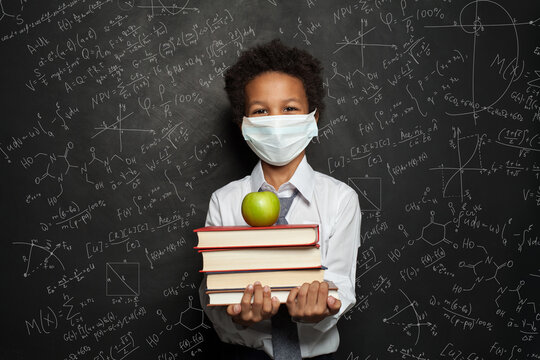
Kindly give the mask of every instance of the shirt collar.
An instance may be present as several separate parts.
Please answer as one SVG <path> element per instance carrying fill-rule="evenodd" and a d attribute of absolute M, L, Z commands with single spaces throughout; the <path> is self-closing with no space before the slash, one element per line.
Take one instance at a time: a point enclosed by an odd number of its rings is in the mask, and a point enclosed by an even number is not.
<path fill-rule="evenodd" d="M 259 191 L 259 190 L 264 183 L 266 183 L 262 169 L 261 160 L 259 160 L 252 172 L 251 175 L 251 192 L 255 192 Z"/>
<path fill-rule="evenodd" d="M 305 155 L 288 183 L 292 184 L 307 201 L 311 202 L 314 186 L 314 171 L 308 163 Z M 251 192 L 257 192 L 263 184 L 268 184 L 264 178 L 260 159 L 259 161 L 253 170 L 251 176 Z"/>

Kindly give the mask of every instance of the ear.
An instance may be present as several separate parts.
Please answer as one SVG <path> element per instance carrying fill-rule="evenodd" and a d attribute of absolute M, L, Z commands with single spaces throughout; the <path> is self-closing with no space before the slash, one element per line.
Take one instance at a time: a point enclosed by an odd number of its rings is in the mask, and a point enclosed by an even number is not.
<path fill-rule="evenodd" d="M 318 123 L 319 117 L 319 111 L 317 108 L 316 111 L 314 115 L 316 122 L 317 123 Z"/>

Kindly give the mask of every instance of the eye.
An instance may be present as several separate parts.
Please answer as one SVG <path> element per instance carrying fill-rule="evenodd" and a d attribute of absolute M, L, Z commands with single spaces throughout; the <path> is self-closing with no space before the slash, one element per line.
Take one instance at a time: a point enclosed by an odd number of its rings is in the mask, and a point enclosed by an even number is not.
<path fill-rule="evenodd" d="M 289 112 L 298 111 L 299 109 L 293 106 L 288 106 L 283 109 L 287 112 Z"/>
<path fill-rule="evenodd" d="M 257 109 L 251 112 L 253 113 L 251 114 L 258 115 L 267 113 L 266 109 L 264 109 L 260 108 L 262 109 Z"/>

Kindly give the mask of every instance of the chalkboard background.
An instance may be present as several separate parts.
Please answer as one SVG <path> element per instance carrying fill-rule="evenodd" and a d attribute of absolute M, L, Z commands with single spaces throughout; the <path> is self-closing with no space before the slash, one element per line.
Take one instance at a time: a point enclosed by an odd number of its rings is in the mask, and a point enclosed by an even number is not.
<path fill-rule="evenodd" d="M 76 0 L 61 2 L 0 0 L 1 103 L 0 163 L 2 202 L 2 359 L 213 359 L 219 339 L 201 309 L 197 294 L 202 259 L 192 248 L 197 240 L 192 230 L 203 225 L 211 192 L 249 173 L 256 161 L 232 124 L 222 76 L 244 48 L 279 37 L 286 44 L 306 49 L 323 61 L 327 109 L 319 124 L 319 135 L 308 147 L 308 159 L 314 168 L 350 184 L 359 194 L 363 215 L 357 273 L 357 303 L 339 322 L 341 338 L 337 359 L 539 359 L 540 285 L 539 247 L 540 161 L 540 4 L 536 1 L 368 1 L 306 1 Z"/>

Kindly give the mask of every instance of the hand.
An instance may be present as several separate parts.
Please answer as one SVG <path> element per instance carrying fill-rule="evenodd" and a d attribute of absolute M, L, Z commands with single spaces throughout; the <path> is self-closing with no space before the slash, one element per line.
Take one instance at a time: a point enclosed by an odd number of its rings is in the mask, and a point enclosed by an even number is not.
<path fill-rule="evenodd" d="M 281 302 L 275 297 L 271 297 L 271 292 L 269 286 L 262 287 L 261 283 L 257 281 L 252 285 L 248 285 L 245 290 L 240 304 L 232 304 L 227 307 L 227 314 L 232 317 L 234 322 L 244 326 L 249 326 L 253 324 L 269 318 L 277 313 Z M 253 295 L 253 303 L 250 302 Z"/>
<path fill-rule="evenodd" d="M 328 284 L 325 282 L 320 283 L 315 281 L 310 284 L 305 282 L 300 288 L 296 288 L 290 291 L 286 304 L 290 315 L 294 318 L 297 318 L 305 322 L 315 323 L 320 321 L 326 317 L 338 313 L 341 306 L 341 301 L 331 296 L 328 296 Z"/>

